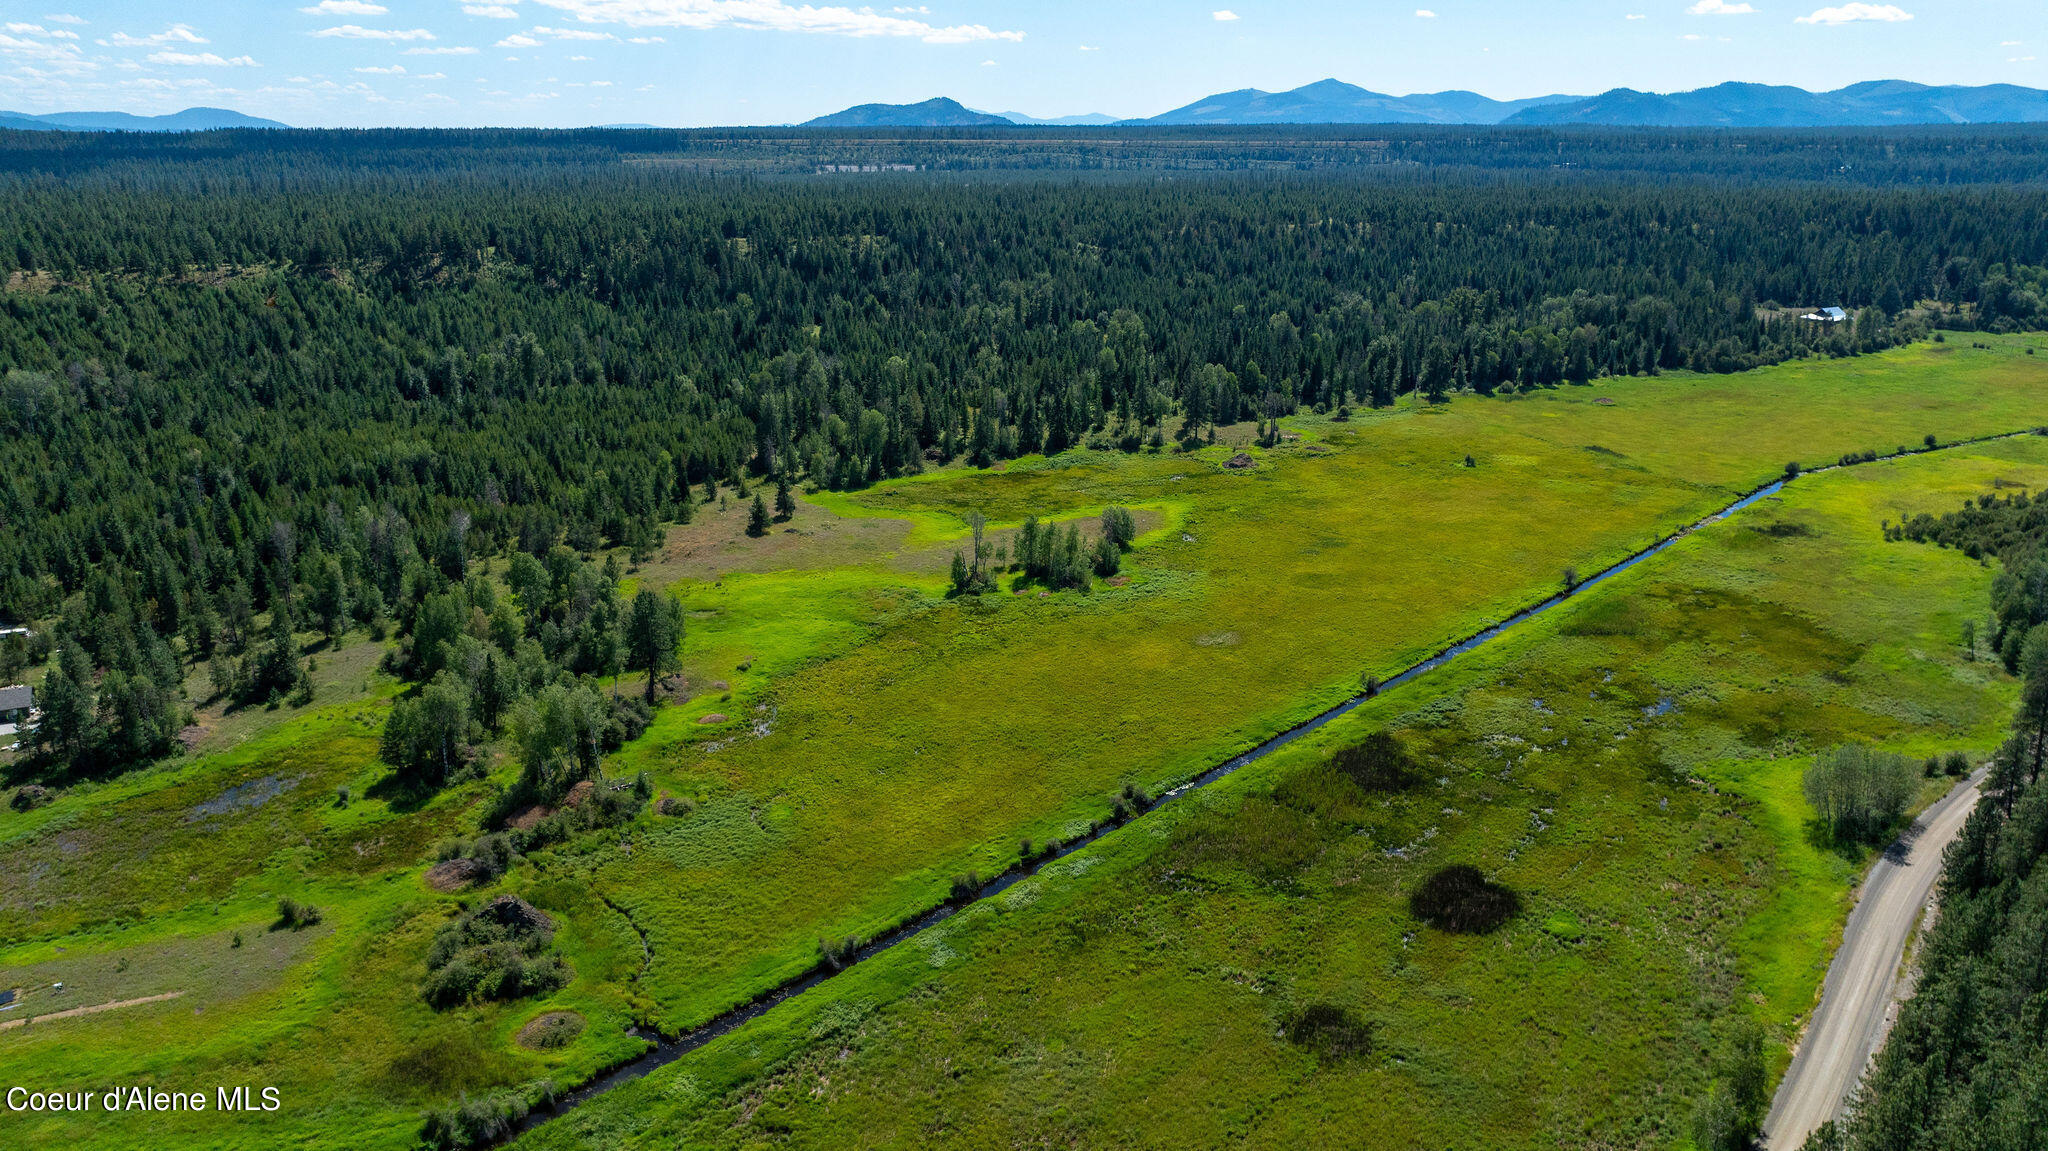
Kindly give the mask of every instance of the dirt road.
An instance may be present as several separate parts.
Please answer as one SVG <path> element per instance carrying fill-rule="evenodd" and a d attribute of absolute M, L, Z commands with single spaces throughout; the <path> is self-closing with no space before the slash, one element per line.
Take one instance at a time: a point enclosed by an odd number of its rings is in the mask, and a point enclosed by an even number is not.
<path fill-rule="evenodd" d="M 1844 940 L 1827 973 L 1820 1005 L 1781 1084 L 1764 1125 L 1764 1144 L 1773 1151 L 1796 1151 L 1814 1128 L 1837 1115 L 1889 1031 L 1905 945 L 1939 877 L 1943 854 L 1978 801 L 1981 772 L 1927 809 L 1872 867 L 1845 928 Z"/>

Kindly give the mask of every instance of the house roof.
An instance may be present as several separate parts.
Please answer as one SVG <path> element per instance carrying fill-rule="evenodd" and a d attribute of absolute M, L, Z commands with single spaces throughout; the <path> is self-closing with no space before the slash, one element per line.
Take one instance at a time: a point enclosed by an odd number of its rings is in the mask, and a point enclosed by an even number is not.
<path fill-rule="evenodd" d="M 34 708 L 34 699 L 32 689 L 22 684 L 0 688 L 0 711 L 24 710 Z"/>

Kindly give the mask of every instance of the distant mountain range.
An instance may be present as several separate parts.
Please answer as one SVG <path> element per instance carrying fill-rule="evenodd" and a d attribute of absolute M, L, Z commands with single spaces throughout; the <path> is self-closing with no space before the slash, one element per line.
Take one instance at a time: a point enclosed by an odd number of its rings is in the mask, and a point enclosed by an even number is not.
<path fill-rule="evenodd" d="M 869 104 L 807 122 L 807 127 L 959 127 L 1029 125 L 1495 124 L 1762 128 L 2048 122 L 2048 92 L 2010 85 L 1932 86 L 1894 80 L 1867 82 L 1820 94 L 1795 87 L 1732 83 L 1680 93 L 1658 94 L 1619 88 L 1593 97 L 1557 95 L 1502 102 L 1462 89 L 1396 97 L 1331 79 L 1280 93 L 1249 89 L 1220 93 L 1152 118 L 1122 121 L 1102 114 L 1041 119 L 1017 113 L 985 114 L 944 98 L 906 105 Z"/>
<path fill-rule="evenodd" d="M 1119 118 L 1104 114 L 1097 113 L 1048 118 L 1039 118 L 1016 112 L 1005 112 L 996 114 L 1017 125 L 1063 126 L 1098 126 L 1119 123 Z"/>
<path fill-rule="evenodd" d="M 898 105 L 882 104 L 864 104 L 806 122 L 803 127 L 833 128 L 854 127 L 975 127 L 1012 125 L 1013 121 L 999 115 L 973 111 L 951 99 L 941 97 L 915 104 Z"/>
<path fill-rule="evenodd" d="M 1152 118 L 1129 122 L 1162 125 L 1242 125 L 1265 124 L 1400 123 L 1496 124 L 1526 109 L 1549 103 L 1566 103 L 1583 99 L 1571 96 L 1554 96 L 1507 102 L 1497 101 L 1466 90 L 1396 97 L 1370 91 L 1332 78 L 1277 94 L 1249 88 L 1218 94 Z"/>
<path fill-rule="evenodd" d="M 176 113 L 154 116 L 141 116 L 120 112 L 66 112 L 39 114 L 0 111 L 0 128 L 49 131 L 143 131 L 147 132 L 196 131 L 224 128 L 289 128 L 285 123 L 250 116 L 228 109 L 193 107 Z"/>
<path fill-rule="evenodd" d="M 1870 126 L 1892 124 L 1968 124 L 2048 121 L 2048 92 L 2010 85 L 1936 87 L 1901 81 L 1872 81 L 1821 94 L 1794 87 L 1733 83 L 1666 96 L 1619 88 L 1596 97 L 1525 108 L 1506 118 L 1506 124 L 1573 124 L 1669 126 L 1781 127 Z"/>

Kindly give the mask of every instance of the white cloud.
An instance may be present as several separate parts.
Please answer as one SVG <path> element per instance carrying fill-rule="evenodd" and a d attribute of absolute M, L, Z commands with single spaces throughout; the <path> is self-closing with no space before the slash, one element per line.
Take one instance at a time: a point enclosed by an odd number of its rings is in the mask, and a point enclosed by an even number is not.
<path fill-rule="evenodd" d="M 518 17 L 516 9 L 503 4 L 465 4 L 462 9 L 465 14 L 480 17 L 506 19 L 514 19 Z"/>
<path fill-rule="evenodd" d="M 537 26 L 531 30 L 535 35 L 542 35 L 561 40 L 600 41 L 618 39 L 613 33 L 571 29 L 558 29 L 545 26 Z"/>
<path fill-rule="evenodd" d="M 665 37 L 660 36 L 640 36 L 629 38 L 627 42 L 633 44 L 640 45 L 659 44 L 666 43 Z"/>
<path fill-rule="evenodd" d="M 1747 2 L 1730 3 L 1726 0 L 1700 0 L 1687 9 L 1688 14 L 1701 15 L 1726 16 L 1755 14 L 1757 10 Z"/>
<path fill-rule="evenodd" d="M 0 55 L 19 60 L 33 60 L 64 75 L 78 75 L 94 71 L 95 66 L 83 58 L 81 48 L 75 43 L 28 38 L 0 33 Z"/>
<path fill-rule="evenodd" d="M 405 49 L 402 54 L 409 56 L 445 56 L 472 55 L 477 53 L 479 49 L 475 47 L 463 46 L 447 46 L 445 47 L 417 47 Z"/>
<path fill-rule="evenodd" d="M 1094 46 L 1083 44 L 1078 46 L 1078 50 L 1082 52 L 1095 52 L 1100 51 L 1099 46 Z"/>
<path fill-rule="evenodd" d="M 1240 19 L 1239 15 L 1231 10 L 1226 9 L 1222 10 L 1217 10 L 1212 12 L 1212 17 L 1215 21 L 1224 22 L 1236 21 Z"/>
<path fill-rule="evenodd" d="M 942 26 L 902 15 L 886 15 L 867 7 L 819 6 L 776 0 L 535 0 L 543 6 L 559 10 L 586 24 L 621 24 L 633 27 L 675 27 L 699 30 L 726 28 L 839 35 L 855 37 L 909 37 L 936 44 L 1024 40 L 1024 33 L 973 24 Z"/>
<path fill-rule="evenodd" d="M 999 66 L 997 61 L 993 59 L 986 59 L 981 62 L 981 67 L 995 67 Z"/>
<path fill-rule="evenodd" d="M 163 65 L 182 66 L 250 67 L 258 66 L 256 61 L 246 55 L 226 59 L 213 52 L 193 53 L 165 50 L 150 54 L 147 58 L 150 62 Z"/>
<path fill-rule="evenodd" d="M 2015 47 L 2022 46 L 2023 42 L 2015 40 L 2001 41 L 2001 47 Z"/>
<path fill-rule="evenodd" d="M 387 14 L 389 8 L 363 0 L 321 0 L 317 4 L 300 8 L 301 13 L 320 15 L 343 15 L 374 16 Z"/>
<path fill-rule="evenodd" d="M 1708 39 L 1706 36 L 1695 33 L 1688 33 L 1681 37 L 1683 40 L 1696 42 Z"/>
<path fill-rule="evenodd" d="M 2034 55 L 2007 58 L 2009 63 L 2033 62 L 2036 58 Z"/>
<path fill-rule="evenodd" d="M 408 71 L 401 65 L 393 65 L 388 67 L 374 66 L 356 67 L 353 71 L 363 74 L 390 75 L 405 75 Z"/>
<path fill-rule="evenodd" d="M 1647 16 L 1643 14 L 1627 14 L 1624 20 L 1631 21 L 1647 20 Z"/>
<path fill-rule="evenodd" d="M 40 25 L 20 22 L 9 22 L 3 26 L 7 33 L 63 40 L 79 40 L 79 34 L 65 29 L 47 29 Z"/>
<path fill-rule="evenodd" d="M 1831 26 L 1863 21 L 1886 22 L 1900 22 L 1913 20 L 1913 16 L 1895 5 L 1856 2 L 1832 7 L 1822 8 L 1807 16 L 1796 18 L 1796 23 Z"/>
<path fill-rule="evenodd" d="M 1437 19 L 1437 14 L 1434 10 L 1420 8 L 1415 10 L 1414 14 L 1417 18 L 1424 19 Z"/>
<path fill-rule="evenodd" d="M 358 25 L 348 24 L 320 30 L 311 34 L 315 37 L 328 38 L 346 38 L 394 41 L 432 40 L 436 38 L 432 32 L 419 28 L 407 30 L 366 28 Z"/>
<path fill-rule="evenodd" d="M 87 23 L 83 18 L 69 14 L 50 14 L 43 18 L 54 23 L 76 25 L 83 25 Z"/>
<path fill-rule="evenodd" d="M 541 42 L 530 37 L 520 34 L 513 34 L 494 44 L 493 47 L 504 48 L 528 48 L 541 46 Z"/>
<path fill-rule="evenodd" d="M 190 26 L 180 23 L 174 24 L 164 31 L 144 37 L 134 37 L 122 32 L 116 32 L 110 39 L 110 45 L 118 47 L 150 47 L 174 43 L 205 44 L 208 40 L 198 35 Z"/>

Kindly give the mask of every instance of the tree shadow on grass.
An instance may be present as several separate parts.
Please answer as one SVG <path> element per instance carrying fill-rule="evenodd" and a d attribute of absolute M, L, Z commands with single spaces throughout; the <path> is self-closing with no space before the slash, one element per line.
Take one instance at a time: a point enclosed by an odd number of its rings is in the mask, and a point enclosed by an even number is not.
<path fill-rule="evenodd" d="M 1430 877 L 1410 898 L 1410 910 L 1415 917 L 1441 930 L 1458 934 L 1487 934 L 1499 929 L 1521 911 L 1519 895 L 1505 887 L 1491 882 L 1474 866 L 1460 864 L 1443 868 Z"/>
<path fill-rule="evenodd" d="M 412 814 L 422 809 L 438 795 L 442 789 L 405 779 L 400 773 L 394 770 L 377 781 L 365 792 L 365 798 L 384 801 L 392 812 L 398 814 Z"/>

